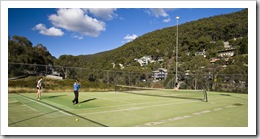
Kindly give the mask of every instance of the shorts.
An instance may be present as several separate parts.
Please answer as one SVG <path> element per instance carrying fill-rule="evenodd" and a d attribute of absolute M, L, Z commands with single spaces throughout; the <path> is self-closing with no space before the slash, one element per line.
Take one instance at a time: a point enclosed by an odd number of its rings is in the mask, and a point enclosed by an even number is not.
<path fill-rule="evenodd" d="M 41 90 L 41 87 L 37 87 L 36 86 L 37 90 Z"/>

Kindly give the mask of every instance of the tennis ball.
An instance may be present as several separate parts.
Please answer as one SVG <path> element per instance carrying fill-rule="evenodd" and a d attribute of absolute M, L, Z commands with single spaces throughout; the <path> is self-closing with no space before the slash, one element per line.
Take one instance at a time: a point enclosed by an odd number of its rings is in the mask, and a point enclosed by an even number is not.
<path fill-rule="evenodd" d="M 76 122 L 80 121 L 78 120 L 80 119 L 76 119 Z"/>
<path fill-rule="evenodd" d="M 79 106 L 80 107 L 81 107 L 80 103 Z"/>

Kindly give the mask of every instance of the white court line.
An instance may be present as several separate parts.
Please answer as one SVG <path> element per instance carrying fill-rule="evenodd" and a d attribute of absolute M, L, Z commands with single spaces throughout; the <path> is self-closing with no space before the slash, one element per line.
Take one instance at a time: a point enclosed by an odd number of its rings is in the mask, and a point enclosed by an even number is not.
<path fill-rule="evenodd" d="M 40 112 L 39 111 L 23 103 L 24 104 L 20 106 L 24 106 L 29 108 L 33 110 L 34 111 Z"/>
<path fill-rule="evenodd" d="M 119 105 L 107 106 L 100 107 L 86 108 L 89 109 L 97 109 L 108 108 L 113 107 L 111 108 L 116 107 L 128 106 L 131 105 L 129 106 L 134 105 L 149 104 L 157 103 L 164 102 L 171 102 L 174 100 L 170 100 L 166 101 L 159 101 L 147 102 L 139 103 L 129 102 L 121 101 L 121 102 L 128 103 L 126 104 Z M 106 98 L 102 98 L 100 99 L 104 99 L 112 101 L 116 101 L 120 102 L 119 100 L 117 100 Z M 99 96 L 98 98 L 100 98 Z"/>
<path fill-rule="evenodd" d="M 101 108 L 114 107 L 128 106 L 131 105 L 136 105 L 149 104 L 157 103 L 164 102 L 172 102 L 172 100 L 168 100 L 170 101 L 160 101 L 146 102 L 138 103 L 130 102 L 132 103 L 129 102 L 128 104 L 118 105 L 113 106 L 109 106 L 99 107 Z"/>
<path fill-rule="evenodd" d="M 232 108 L 237 106 L 231 105 L 224 107 L 227 108 Z"/>
<path fill-rule="evenodd" d="M 112 99 L 101 97 L 103 98 L 98 97 L 101 99 L 105 99 L 106 100 L 119 102 L 130 104 L 131 102 L 124 101 Z"/>
<path fill-rule="evenodd" d="M 136 126 L 136 127 L 147 126 L 152 126 L 165 123 L 174 121 L 181 120 L 188 118 L 192 118 L 194 116 L 200 116 L 200 115 L 212 112 L 212 110 L 205 110 L 203 111 L 191 113 L 190 115 L 184 115 L 171 118 L 158 121 L 151 122 Z M 218 108 L 212 109 L 216 111 L 223 110 L 225 108 L 234 108 L 238 106 L 231 107 L 231 105 L 227 106 L 225 106 Z"/>
<path fill-rule="evenodd" d="M 152 107 L 156 107 L 165 106 L 172 105 L 183 104 L 188 103 L 199 102 L 197 101 L 188 101 L 186 102 L 172 103 L 163 104 L 153 105 L 146 106 L 140 107 L 135 107 L 124 109 L 113 110 L 105 111 L 97 112 L 87 113 L 79 114 L 82 115 L 86 115 L 99 114 L 103 113 L 118 112 L 122 111 L 137 110 L 144 109 Z"/>
<path fill-rule="evenodd" d="M 224 109 L 222 108 L 216 108 L 213 110 L 218 111 Z"/>
<path fill-rule="evenodd" d="M 167 119 L 155 122 L 152 122 L 144 124 L 143 126 L 151 126 L 161 124 L 172 121 L 182 120 L 187 118 L 191 118 L 193 116 L 189 115 L 182 115 L 184 116 L 180 116 Z M 137 125 L 136 127 L 138 127 Z"/>
<path fill-rule="evenodd" d="M 31 110 L 39 112 L 39 111 L 33 108 L 28 105 L 24 104 L 26 103 L 21 102 L 19 102 L 23 104 L 20 106 L 24 106 L 31 109 Z M 18 102 L 18 101 L 17 100 L 17 102 Z"/>
<path fill-rule="evenodd" d="M 135 107 L 135 105 L 150 104 L 164 102 L 173 102 L 171 101 L 157 101 L 153 102 L 149 102 L 137 103 L 131 103 L 120 105 L 105 106 L 99 107 L 97 107 L 87 108 L 83 110 L 96 109 L 111 108 L 118 107 L 129 106 L 134 105 Z"/>
<path fill-rule="evenodd" d="M 21 95 L 23 97 L 33 102 L 35 102 L 39 104 L 49 108 L 57 111 L 69 116 L 73 116 L 72 115 L 66 112 L 59 110 L 55 108 L 42 103 L 39 103 L 38 101 L 30 99 L 26 97 Z"/>
<path fill-rule="evenodd" d="M 174 103 L 161 104 L 157 105 L 152 105 L 141 107 L 136 107 L 124 109 L 112 110 L 106 111 L 96 112 L 88 113 L 78 114 L 81 115 L 86 115 L 99 114 L 103 113 L 118 112 L 123 111 L 136 110 L 148 108 L 152 107 L 165 106 L 169 105 L 182 104 L 189 103 L 198 102 L 203 103 L 199 101 L 186 101 L 188 102 Z M 111 107 L 115 107 L 128 106 L 133 104 L 125 104 L 123 105 L 107 106 L 101 107 L 87 108 L 90 109 L 97 109 Z M 169 102 L 167 101 L 155 101 L 157 102 L 153 102 L 137 103 L 132 103 L 134 104 L 133 105 L 146 104 L 154 103 L 163 102 Z M 215 100 L 220 99 L 222 98 L 214 98 L 212 99 L 209 100 Z M 168 100 L 171 101 L 173 100 Z"/>
<path fill-rule="evenodd" d="M 24 106 L 29 108 L 33 110 L 34 111 L 40 112 L 39 111 L 29 106 L 22 102 L 19 103 L 23 103 L 18 106 Z M 19 101 L 16 100 L 14 100 L 10 102 L 7 103 L 10 104 L 15 103 Z"/>
<path fill-rule="evenodd" d="M 87 108 L 84 110 L 95 109 L 101 109 L 106 108 L 121 107 L 126 106 L 137 105 L 146 104 L 150 104 L 164 102 L 172 102 L 172 100 L 167 100 L 169 101 L 159 101 L 147 102 L 139 103 L 129 102 L 121 101 L 122 102 L 126 103 L 128 104 L 119 105 L 105 106 L 97 107 Z M 118 100 L 117 100 L 106 98 L 102 98 L 100 99 L 104 99 L 112 101 L 116 101 L 121 102 Z M 98 98 L 100 98 L 99 96 Z"/>

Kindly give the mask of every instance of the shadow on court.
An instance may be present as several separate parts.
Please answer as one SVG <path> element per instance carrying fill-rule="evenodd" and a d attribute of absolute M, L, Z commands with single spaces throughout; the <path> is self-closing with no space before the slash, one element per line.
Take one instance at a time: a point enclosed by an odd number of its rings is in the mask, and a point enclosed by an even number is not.
<path fill-rule="evenodd" d="M 64 96 L 68 96 L 66 95 L 58 95 L 54 96 L 42 96 L 41 100 L 42 99 L 50 99 Z"/>
<path fill-rule="evenodd" d="M 219 95 L 226 96 L 230 96 L 232 95 L 226 94 L 221 94 Z"/>
<path fill-rule="evenodd" d="M 231 97 L 239 99 L 247 100 L 247 99 L 240 97 L 234 96 L 227 94 L 221 94 L 219 95 Z"/>
<path fill-rule="evenodd" d="M 89 99 L 79 102 L 80 103 L 85 103 L 91 101 L 96 100 L 96 98 L 91 98 L 93 99 Z"/>

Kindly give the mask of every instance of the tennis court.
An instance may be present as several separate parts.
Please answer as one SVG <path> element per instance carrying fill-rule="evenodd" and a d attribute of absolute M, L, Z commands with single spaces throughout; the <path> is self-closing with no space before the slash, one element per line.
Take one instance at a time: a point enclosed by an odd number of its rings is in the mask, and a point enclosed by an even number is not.
<path fill-rule="evenodd" d="M 163 97 L 151 95 L 138 95 L 131 93 L 123 93 L 122 91 L 112 92 L 80 92 L 79 97 L 80 104 L 73 105 L 71 101 L 74 97 L 73 92 L 62 93 L 62 92 L 44 93 L 40 101 L 35 100 L 35 93 L 9 93 L 8 98 L 8 126 L 11 127 L 248 127 L 248 95 L 246 94 L 215 92 L 207 92 L 208 102 L 189 96 L 187 98 L 181 97 Z M 159 89 L 156 93 L 160 94 Z"/>

